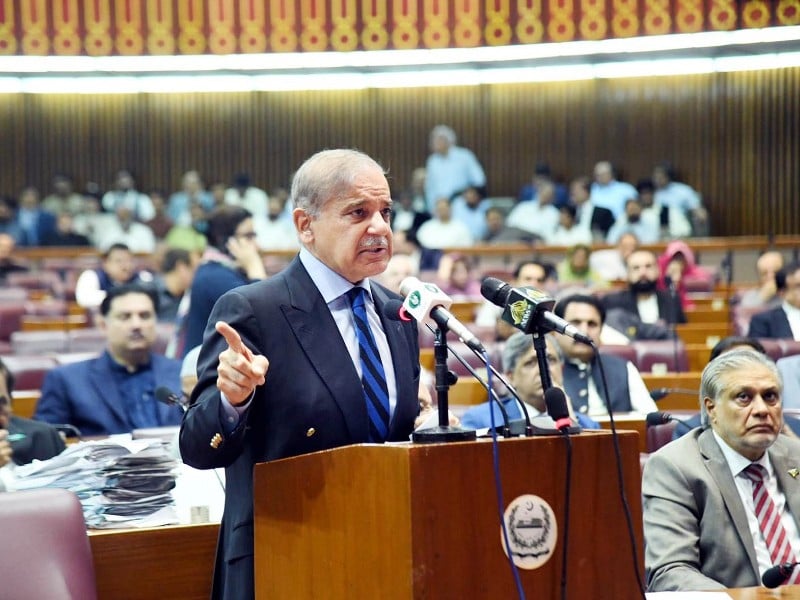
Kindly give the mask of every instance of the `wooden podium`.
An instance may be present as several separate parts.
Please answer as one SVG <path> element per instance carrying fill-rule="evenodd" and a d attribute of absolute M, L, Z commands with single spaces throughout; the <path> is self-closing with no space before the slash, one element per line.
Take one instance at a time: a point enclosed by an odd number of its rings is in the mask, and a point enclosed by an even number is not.
<path fill-rule="evenodd" d="M 257 465 L 255 469 L 255 581 L 257 598 L 334 600 L 360 598 L 392 599 L 517 598 L 516 587 L 503 549 L 493 473 L 493 448 L 490 440 L 442 444 L 355 445 Z M 573 455 L 568 557 L 568 598 L 640 599 L 618 485 L 611 433 L 599 430 L 572 437 Z M 535 570 L 518 569 L 527 598 L 560 599 L 560 590 L 565 501 L 566 441 L 557 436 L 501 440 L 498 450 L 505 508 L 518 496 L 533 494 L 551 506 L 557 526 L 556 544 L 548 561 Z M 636 432 L 623 432 L 619 434 L 627 499 L 632 513 L 640 570 L 643 556 L 639 453 Z"/>

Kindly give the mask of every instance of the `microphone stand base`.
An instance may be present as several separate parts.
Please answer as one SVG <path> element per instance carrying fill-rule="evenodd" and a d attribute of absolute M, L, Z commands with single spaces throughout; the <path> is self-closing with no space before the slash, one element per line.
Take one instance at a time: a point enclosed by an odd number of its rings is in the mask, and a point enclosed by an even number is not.
<path fill-rule="evenodd" d="M 416 431 L 412 433 L 412 441 L 416 443 L 442 443 L 449 442 L 470 441 L 476 439 L 476 431 L 471 429 L 464 429 L 459 427 L 447 426 L 437 426 Z"/>

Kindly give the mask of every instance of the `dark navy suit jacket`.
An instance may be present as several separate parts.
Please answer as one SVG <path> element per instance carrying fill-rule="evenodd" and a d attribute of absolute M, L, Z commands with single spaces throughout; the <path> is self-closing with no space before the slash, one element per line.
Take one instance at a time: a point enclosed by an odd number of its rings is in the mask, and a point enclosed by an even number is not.
<path fill-rule="evenodd" d="M 786 314 L 782 307 L 778 307 L 767 311 L 753 315 L 751 321 L 747 337 L 764 338 L 785 339 L 794 337 Z"/>
<path fill-rule="evenodd" d="M 213 598 L 250 599 L 253 595 L 253 470 L 254 464 L 336 447 L 368 442 L 368 417 L 360 379 L 327 304 L 298 258 L 294 259 L 285 270 L 269 279 L 231 290 L 220 298 L 210 315 L 198 364 L 199 379 L 181 429 L 180 448 L 184 462 L 198 469 L 226 467 L 227 490 L 215 568 Z M 218 357 L 228 344 L 212 327 L 219 320 L 227 321 L 239 334 L 244 344 L 254 352 L 265 356 L 270 362 L 265 384 L 257 388 L 254 396 L 235 430 L 229 433 L 223 423 L 220 394 L 216 386 Z M 371 281 L 371 291 L 390 347 L 397 385 L 397 402 L 390 425 L 389 441 L 407 441 L 418 413 L 419 351 L 416 323 L 390 320 L 381 313 L 386 300 L 399 297 Z M 218 433 L 222 443 L 211 443 Z"/>
<path fill-rule="evenodd" d="M 105 356 L 62 366 L 48 372 L 44 380 L 34 419 L 55 424 L 71 424 L 78 428 L 83 436 L 105 435 L 130 432 L 132 429 L 112 375 L 105 365 Z M 164 386 L 174 391 L 180 390 L 180 362 L 157 354 L 151 354 L 151 362 L 154 375 L 155 387 Z M 180 407 L 166 405 L 156 401 L 153 395 L 156 411 L 156 420 L 151 427 L 180 425 L 182 413 Z"/>

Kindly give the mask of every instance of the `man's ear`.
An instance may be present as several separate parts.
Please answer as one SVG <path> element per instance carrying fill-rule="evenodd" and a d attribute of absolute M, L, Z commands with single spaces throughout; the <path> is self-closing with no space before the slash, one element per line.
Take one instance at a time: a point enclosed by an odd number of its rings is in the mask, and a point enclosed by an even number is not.
<path fill-rule="evenodd" d="M 295 208 L 292 214 L 295 227 L 301 242 L 305 244 L 310 243 L 313 239 L 313 233 L 311 230 L 311 225 L 312 219 L 304 209 L 299 208 Z"/>
<path fill-rule="evenodd" d="M 712 417 L 715 407 L 715 402 L 711 398 L 706 396 L 703 400 L 704 406 L 708 415 L 710 424 L 712 421 Z"/>

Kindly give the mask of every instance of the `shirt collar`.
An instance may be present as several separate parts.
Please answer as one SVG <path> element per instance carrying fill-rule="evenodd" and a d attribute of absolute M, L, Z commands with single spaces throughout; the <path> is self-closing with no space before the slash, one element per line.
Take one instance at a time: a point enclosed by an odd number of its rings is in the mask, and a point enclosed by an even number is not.
<path fill-rule="evenodd" d="M 787 318 L 794 318 L 800 320 L 800 309 L 792 305 L 785 301 L 783 301 L 782 306 L 783 310 L 787 313 Z"/>
<path fill-rule="evenodd" d="M 327 304 L 347 293 L 354 285 L 322 262 L 307 249 L 304 246 L 299 253 L 299 259 L 320 292 L 324 300 Z M 371 291 L 369 279 L 365 279 L 355 285 L 364 288 L 371 299 Z"/>
<path fill-rule="evenodd" d="M 772 477 L 773 471 L 766 450 L 760 459 L 752 461 L 740 454 L 728 445 L 718 433 L 712 429 L 712 433 L 717 443 L 720 448 L 733 476 L 737 476 L 746 468 L 751 464 L 760 464 L 765 468 L 769 476 Z"/>

